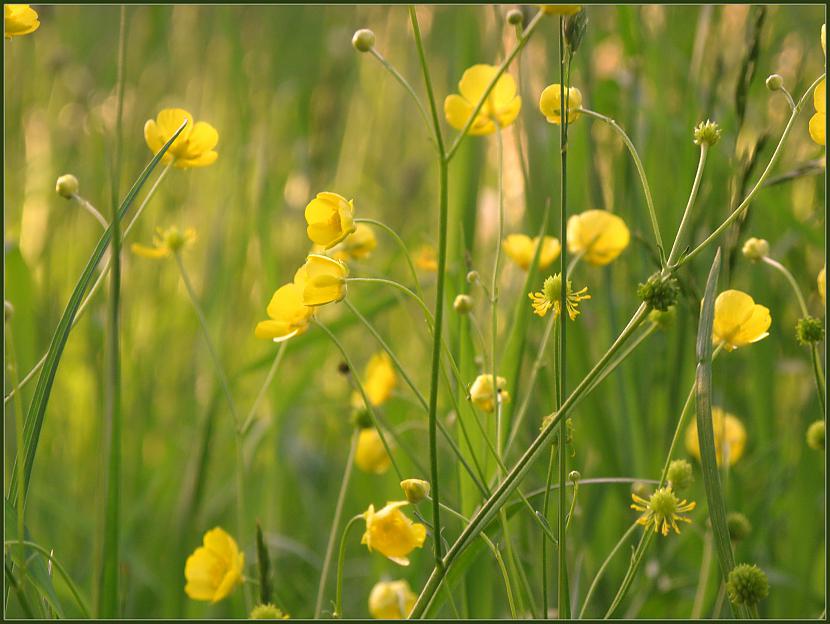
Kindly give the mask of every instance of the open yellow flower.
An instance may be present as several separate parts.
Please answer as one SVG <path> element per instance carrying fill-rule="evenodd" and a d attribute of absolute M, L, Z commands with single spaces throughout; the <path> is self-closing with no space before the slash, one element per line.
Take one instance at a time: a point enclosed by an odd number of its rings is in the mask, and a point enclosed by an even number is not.
<path fill-rule="evenodd" d="M 436 272 L 438 268 L 437 255 L 435 248 L 426 244 L 421 246 L 415 254 L 414 261 L 416 267 L 424 271 L 431 272 Z"/>
<path fill-rule="evenodd" d="M 348 201 L 339 194 L 331 192 L 321 192 L 305 207 L 305 218 L 308 225 L 307 232 L 310 239 L 315 243 L 329 249 L 357 230 L 353 219 L 354 205 L 352 200 Z"/>
<path fill-rule="evenodd" d="M 185 569 L 186 584 L 185 591 L 190 598 L 194 600 L 217 602 L 228 596 L 238 584 L 242 583 L 244 564 L 244 553 L 240 552 L 235 540 L 221 528 L 217 527 L 205 533 L 202 546 L 198 547 L 186 560 Z"/>
<path fill-rule="evenodd" d="M 716 345 L 722 343 L 728 351 L 759 341 L 769 335 L 768 330 L 771 324 L 771 317 L 769 309 L 764 306 L 755 303 L 751 296 L 739 290 L 726 290 L 718 295 L 714 304 L 713 341 Z"/>
<path fill-rule="evenodd" d="M 548 86 L 544 89 L 540 97 L 539 106 L 541 112 L 546 118 L 548 122 L 556 124 L 561 124 L 561 85 L 557 83 Z M 578 110 L 582 105 L 582 95 L 580 90 L 575 87 L 566 88 L 567 98 L 567 114 L 569 124 L 577 120 L 581 114 Z"/>
<path fill-rule="evenodd" d="M 399 619 L 406 619 L 414 606 L 417 598 L 406 579 L 395 581 L 379 581 L 371 590 L 368 601 L 369 611 L 373 618 L 390 620 Z"/>
<path fill-rule="evenodd" d="M 817 277 L 817 285 L 818 291 L 822 301 L 822 305 L 826 305 L 826 266 L 822 268 Z"/>
<path fill-rule="evenodd" d="M 371 254 L 377 246 L 377 240 L 373 228 L 364 223 L 358 223 L 354 232 L 341 242 L 333 252 L 332 257 L 341 261 L 352 260 L 363 260 L 369 258 Z"/>
<path fill-rule="evenodd" d="M 558 317 L 561 310 L 561 294 L 562 284 L 561 273 L 546 278 L 542 290 L 528 295 L 531 300 L 534 313 L 541 317 L 545 316 L 550 309 L 554 309 L 554 316 Z M 579 314 L 579 302 L 592 298 L 587 294 L 588 288 L 586 287 L 574 292 L 571 280 L 567 282 L 566 306 L 570 320 L 574 321 Z"/>
<path fill-rule="evenodd" d="M 153 238 L 153 246 L 148 246 L 137 243 L 131 244 L 131 249 L 133 253 L 141 257 L 152 259 L 163 259 L 192 245 L 195 241 L 197 237 L 196 231 L 192 228 L 188 228 L 181 232 L 176 226 L 172 226 L 166 229 L 157 228 Z"/>
<path fill-rule="evenodd" d="M 571 5 L 549 4 L 544 4 L 539 7 L 546 15 L 561 15 L 568 16 L 576 14 L 582 9 L 582 5 Z"/>
<path fill-rule="evenodd" d="M 294 283 L 300 290 L 302 294 L 302 301 L 305 306 L 319 306 L 334 302 L 340 302 L 346 295 L 347 290 L 346 279 L 348 275 L 348 268 L 343 262 L 323 255 L 311 254 L 307 257 L 306 263 L 295 274 Z"/>
<path fill-rule="evenodd" d="M 207 166 L 216 161 L 218 154 L 214 149 L 218 142 L 219 136 L 217 130 L 207 122 L 201 121 L 194 124 L 193 117 L 188 111 L 178 108 L 168 108 L 160 111 L 155 120 L 150 119 L 145 123 L 144 134 L 147 145 L 154 154 L 158 153 L 166 142 L 174 135 L 185 119 L 188 123 L 162 158 L 162 163 L 168 163 L 173 162 L 175 167 L 180 168 L 202 167 Z"/>
<path fill-rule="evenodd" d="M 480 409 L 485 412 L 493 412 L 495 408 L 494 401 L 493 374 L 482 374 L 477 377 L 470 388 L 470 397 L 473 403 Z M 502 404 L 509 402 L 510 398 L 509 394 L 506 389 L 507 383 L 505 377 L 497 376 L 497 385 L 498 395 Z"/>
<path fill-rule="evenodd" d="M 526 271 L 530 267 L 539 239 L 538 237 L 532 238 L 524 234 L 511 234 L 506 237 L 502 243 L 502 247 L 507 256 L 521 268 Z M 538 262 L 538 268 L 545 268 L 559 257 L 561 249 L 559 240 L 550 236 L 544 236 Z"/>
<path fill-rule="evenodd" d="M 372 504 L 363 515 L 366 522 L 366 530 L 362 538 L 361 543 L 366 545 L 370 551 L 376 550 L 397 564 L 404 566 L 409 566 L 408 555 L 415 549 L 423 546 L 426 535 L 426 527 L 422 524 L 413 522 L 402 512 L 400 508 L 409 504 L 408 501 L 387 502 L 385 507 L 376 512 Z"/>
<path fill-rule="evenodd" d="M 822 146 L 826 145 L 826 81 L 824 78 L 817 86 L 814 91 L 813 98 L 814 107 L 816 111 L 809 121 L 809 133 L 814 142 Z"/>
<path fill-rule="evenodd" d="M 671 485 L 656 490 L 647 501 L 636 494 L 632 494 L 633 503 L 630 508 L 644 513 L 636 522 L 648 529 L 652 527 L 655 533 L 661 532 L 663 536 L 668 536 L 671 527 L 677 534 L 681 533 L 677 521 L 689 523 L 692 521 L 681 514 L 692 510 L 696 507 L 696 503 L 678 499 L 672 490 Z"/>
<path fill-rule="evenodd" d="M 468 131 L 468 135 L 479 136 L 493 134 L 498 127 L 503 128 L 513 123 L 521 108 L 521 97 L 517 95 L 516 82 L 510 74 L 503 73 L 495 84 Z M 473 112 L 474 108 L 497 73 L 498 67 L 485 64 L 478 64 L 466 69 L 459 83 L 460 95 L 452 94 L 446 97 L 444 103 L 445 116 L 450 125 L 459 130 L 463 130 Z"/>
<path fill-rule="evenodd" d="M 306 331 L 313 316 L 314 308 L 303 305 L 302 292 L 295 283 L 289 283 L 280 287 L 273 295 L 267 307 L 268 320 L 260 321 L 255 328 L 255 337 L 265 339 L 281 342 Z"/>
<path fill-rule="evenodd" d="M 364 379 L 364 389 L 370 403 L 374 406 L 380 406 L 388 400 L 397 383 L 397 377 L 390 356 L 385 352 L 380 352 L 371 357 L 366 367 Z"/>
<path fill-rule="evenodd" d="M 13 37 L 26 35 L 31 33 L 38 29 L 40 25 L 37 12 L 27 4 L 4 4 L 4 34 L 6 39 L 10 39 Z"/>
<path fill-rule="evenodd" d="M 604 210 L 594 210 L 587 211 L 569 218 L 567 228 L 568 248 L 571 253 L 580 254 L 582 259 L 595 266 L 604 266 L 616 259 L 628 245 L 630 240 L 630 232 L 624 221 L 619 216 Z"/>
<path fill-rule="evenodd" d="M 359 469 L 365 472 L 375 474 L 383 474 L 390 468 L 391 461 L 378 432 L 374 427 L 360 429 L 355 456 L 355 463 Z"/>
<path fill-rule="evenodd" d="M 732 414 L 726 412 L 720 408 L 712 406 L 712 421 L 717 465 L 721 465 L 723 458 L 726 457 L 728 465 L 734 465 L 743 455 L 747 436 L 745 428 L 739 419 Z M 700 461 L 700 451 L 696 419 L 687 428 L 685 436 L 685 444 L 688 452 Z"/>

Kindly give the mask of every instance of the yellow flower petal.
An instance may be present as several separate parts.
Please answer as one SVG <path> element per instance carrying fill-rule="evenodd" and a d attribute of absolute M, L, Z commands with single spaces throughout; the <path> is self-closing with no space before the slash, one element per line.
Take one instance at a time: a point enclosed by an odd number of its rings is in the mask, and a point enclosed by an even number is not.
<path fill-rule="evenodd" d="M 10 39 L 13 37 L 26 35 L 31 33 L 38 29 L 40 25 L 37 12 L 26 4 L 6 4 L 4 7 L 4 34 L 6 39 Z"/>
<path fill-rule="evenodd" d="M 374 586 L 369 595 L 369 611 L 374 619 L 406 619 L 414 607 L 417 597 L 412 591 L 408 582 L 404 580 L 396 581 L 381 581 Z"/>
<path fill-rule="evenodd" d="M 571 252 L 577 254 L 582 254 L 582 259 L 591 264 L 598 266 L 607 265 L 619 256 L 628 245 L 630 240 L 630 233 L 624 221 L 618 216 L 603 210 L 589 210 L 573 216 L 568 221 L 568 247 Z"/>
<path fill-rule="evenodd" d="M 364 428 L 359 433 L 357 447 L 355 453 L 355 465 L 362 471 L 373 474 L 383 474 L 388 470 L 391 465 L 391 461 L 379 434 L 375 428 Z"/>
<path fill-rule="evenodd" d="M 474 105 L 469 102 L 457 94 L 452 94 L 447 96 L 444 102 L 444 107 L 445 117 L 450 125 L 457 130 L 462 130 L 465 126 L 472 113 Z M 494 133 L 496 129 L 495 125 L 492 121 L 482 114 L 478 114 L 474 122 L 467 133 L 472 136 L 482 136 Z"/>
<path fill-rule="evenodd" d="M 196 549 L 188 558 L 185 565 L 185 575 L 187 582 L 185 589 L 188 596 L 195 600 L 217 602 L 227 597 L 242 580 L 244 565 L 244 554 L 240 552 L 234 539 L 218 526 L 204 534 L 202 546 Z"/>
<path fill-rule="evenodd" d="M 372 356 L 367 365 L 365 374 L 364 389 L 368 398 L 370 403 L 374 406 L 379 406 L 386 402 L 391 395 L 397 383 L 397 377 L 390 357 L 385 351 Z"/>
<path fill-rule="evenodd" d="M 728 351 L 759 341 L 768 335 L 768 330 L 771 324 L 771 317 L 769 309 L 761 305 L 755 303 L 751 296 L 741 291 L 735 290 L 728 290 L 719 294 L 714 303 L 713 340 L 717 345 L 722 342 Z"/>
<path fill-rule="evenodd" d="M 826 81 L 824 78 L 816 87 L 813 94 L 814 107 L 818 113 L 826 113 Z"/>
<path fill-rule="evenodd" d="M 826 145 L 826 114 L 824 113 L 816 112 L 811 118 L 809 122 L 809 133 L 814 142 L 822 146 Z"/>
<path fill-rule="evenodd" d="M 171 253 L 170 250 L 165 247 L 154 247 L 142 245 L 143 244 L 133 243 L 131 247 L 132 252 L 138 256 L 150 259 L 160 259 L 168 257 Z"/>
<path fill-rule="evenodd" d="M 556 124 L 561 124 L 561 85 L 557 83 L 547 86 L 543 91 L 540 97 L 539 105 L 540 111 L 546 118 L 548 122 Z M 567 96 L 568 124 L 575 122 L 582 114 L 577 111 L 582 105 L 582 95 L 580 90 L 574 86 L 566 90 Z"/>
<path fill-rule="evenodd" d="M 712 406 L 712 420 L 717 464 L 720 465 L 724 456 L 726 457 L 730 466 L 735 464 L 743 455 L 747 436 L 745 428 L 739 419 L 732 414 L 726 412 L 718 407 Z M 685 438 L 685 444 L 688 452 L 700 461 L 700 450 L 696 420 L 691 422 L 686 431 Z"/>

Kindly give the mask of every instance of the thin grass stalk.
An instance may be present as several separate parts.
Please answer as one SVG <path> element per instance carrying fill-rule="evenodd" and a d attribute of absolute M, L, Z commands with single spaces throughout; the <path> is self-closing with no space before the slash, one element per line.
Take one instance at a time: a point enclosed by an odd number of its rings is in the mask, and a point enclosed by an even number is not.
<path fill-rule="evenodd" d="M 257 410 L 273 380 L 274 377 L 281 363 L 288 345 L 288 341 L 281 342 L 270 368 L 253 404 L 252 405 L 246 418 L 241 427 L 241 433 L 244 437 L 256 417 Z"/>
<path fill-rule="evenodd" d="M 587 593 L 577 619 L 583 619 L 586 610 L 603 574 L 613 558 L 623 545 L 638 527 L 638 522 L 635 521 L 627 530 L 608 554 L 597 572 Z"/>
<path fill-rule="evenodd" d="M 674 242 L 668 258 L 667 264 L 672 265 L 676 260 L 681 250 L 680 246 L 686 237 L 690 223 L 692 209 L 698 193 L 703 171 L 705 166 L 709 145 L 705 142 L 701 142 L 700 148 L 699 161 L 689 198 L 676 234 Z"/>
<path fill-rule="evenodd" d="M 342 590 L 343 566 L 345 558 L 346 538 L 352 526 L 358 521 L 363 519 L 362 513 L 351 518 L 343 530 L 340 543 L 337 570 L 335 607 L 333 617 L 339 619 L 343 617 L 342 602 Z"/>
<path fill-rule="evenodd" d="M 423 294 L 418 275 L 412 258 L 406 245 L 398 233 L 394 229 L 378 220 L 367 218 L 356 218 L 354 223 L 364 223 L 373 225 L 382 229 L 391 236 L 402 252 L 406 261 L 413 280 L 415 292 L 422 301 L 423 299 Z"/>

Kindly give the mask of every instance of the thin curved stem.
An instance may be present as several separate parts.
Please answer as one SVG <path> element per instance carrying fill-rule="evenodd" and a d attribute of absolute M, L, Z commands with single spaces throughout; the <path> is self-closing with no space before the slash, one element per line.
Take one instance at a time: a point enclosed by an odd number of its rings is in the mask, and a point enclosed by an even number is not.
<path fill-rule="evenodd" d="M 434 319 L 431 312 L 421 297 L 407 287 L 393 280 L 383 278 L 365 277 L 348 277 L 346 280 L 347 283 L 375 283 L 382 284 L 393 287 L 407 295 L 416 301 L 424 312 L 430 325 L 434 325 Z"/>
<path fill-rule="evenodd" d="M 491 311 L 491 351 L 493 404 L 496 410 L 496 449 L 498 457 L 502 459 L 503 442 L 502 417 L 503 413 L 501 395 L 498 388 L 498 361 L 497 354 L 498 332 L 498 280 L 500 269 L 501 253 L 504 225 L 503 178 L 503 141 L 500 128 L 497 123 L 497 128 L 496 132 L 498 149 L 497 181 L 498 189 L 498 220 L 495 255 L 490 295 Z"/>
<path fill-rule="evenodd" d="M 95 218 L 102 227 L 106 230 L 109 228 L 109 224 L 100 212 L 86 199 L 75 192 L 71 197 L 80 204 L 82 208 Z"/>
<path fill-rule="evenodd" d="M 346 538 L 350 529 L 354 523 L 364 518 L 360 514 L 351 518 L 345 527 L 342 534 L 339 551 L 337 570 L 337 574 L 335 608 L 333 617 L 338 619 L 342 618 L 342 587 L 343 567 L 345 556 Z"/>
<path fill-rule="evenodd" d="M 609 553 L 597 572 L 587 593 L 577 619 L 582 619 L 599 582 L 610 562 L 622 546 L 630 537 L 639 524 L 635 521 L 627 530 Z"/>
<path fill-rule="evenodd" d="M 281 342 L 271 366 L 256 398 L 250 409 L 248 414 L 240 429 L 243 436 L 245 435 L 256 417 L 256 413 L 259 406 L 272 382 L 275 375 L 282 361 L 288 342 Z"/>
<path fill-rule="evenodd" d="M 675 262 L 680 252 L 680 246 L 685 239 L 690 222 L 691 212 L 698 193 L 707 156 L 708 150 L 708 144 L 704 142 L 700 146 L 699 162 L 688 201 L 685 209 L 668 259 L 667 264 L 671 265 Z"/>
<path fill-rule="evenodd" d="M 369 218 L 356 218 L 354 223 L 364 223 L 373 225 L 382 229 L 390 235 L 402 251 L 406 260 L 412 276 L 415 291 L 421 300 L 423 300 L 423 293 L 421 287 L 419 278 L 412 258 L 406 245 L 398 233 L 391 227 L 377 220 Z"/>

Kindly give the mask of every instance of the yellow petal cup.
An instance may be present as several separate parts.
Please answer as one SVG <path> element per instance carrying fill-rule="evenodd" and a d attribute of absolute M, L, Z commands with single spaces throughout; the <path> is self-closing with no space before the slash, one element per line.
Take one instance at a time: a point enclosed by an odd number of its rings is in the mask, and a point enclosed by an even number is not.
<path fill-rule="evenodd" d="M 502 244 L 502 248 L 508 257 L 523 270 L 527 271 L 533 259 L 536 247 L 539 241 L 539 237 L 531 238 L 524 234 L 511 234 L 506 237 Z M 538 268 L 545 268 L 558 258 L 561 251 L 560 241 L 554 237 L 544 236 L 538 262 Z"/>
<path fill-rule="evenodd" d="M 769 309 L 764 306 L 755 303 L 751 296 L 739 290 L 728 290 L 719 294 L 714 303 L 713 343 L 717 345 L 723 343 L 725 350 L 730 351 L 757 342 L 769 335 L 768 330 L 771 324 L 771 317 Z"/>
<path fill-rule="evenodd" d="M 6 39 L 29 34 L 37 30 L 40 25 L 37 12 L 27 4 L 4 4 L 4 34 Z"/>
<path fill-rule="evenodd" d="M 347 290 L 346 279 L 349 273 L 346 265 L 341 261 L 323 255 L 309 254 L 306 262 L 295 274 L 294 283 L 300 290 L 302 294 L 302 304 L 313 307 L 341 301 L 346 296 Z"/>
<path fill-rule="evenodd" d="M 494 86 L 469 129 L 468 134 L 474 136 L 482 136 L 494 133 L 498 127 L 504 128 L 513 123 L 521 109 L 521 97 L 517 95 L 516 82 L 510 74 L 503 73 Z M 449 124 L 457 130 L 463 130 L 487 87 L 498 72 L 498 66 L 478 64 L 466 69 L 459 83 L 459 94 L 452 94 L 446 97 L 444 103 L 445 116 Z"/>
<path fill-rule="evenodd" d="M 330 192 L 321 192 L 305 207 L 305 217 L 307 224 L 307 233 L 311 241 L 321 246 L 325 249 L 329 249 L 357 230 L 353 219 L 354 206 L 352 200 L 348 201 L 339 194 Z"/>
<path fill-rule="evenodd" d="M 215 150 L 219 137 L 217 130 L 209 123 L 201 121 L 194 124 L 193 116 L 187 111 L 179 108 L 168 108 L 159 112 L 155 120 L 151 119 L 145 123 L 144 132 L 145 140 L 152 153 L 157 154 L 163 146 L 175 133 L 186 119 L 187 124 L 162 158 L 162 163 L 167 164 L 173 162 L 176 168 L 206 167 L 216 161 L 218 154 Z"/>
<path fill-rule="evenodd" d="M 193 600 L 217 602 L 225 598 L 242 582 L 244 565 L 244 553 L 240 552 L 235 540 L 221 528 L 217 527 L 205 533 L 202 546 L 198 547 L 186 560 L 185 569 L 186 584 L 185 592 Z"/>
<path fill-rule="evenodd" d="M 743 455 L 747 436 L 745 428 L 739 419 L 732 414 L 726 412 L 720 408 L 712 406 L 712 421 L 717 465 L 721 465 L 724 455 L 730 466 L 735 464 Z M 685 437 L 685 444 L 688 452 L 700 461 L 700 452 L 696 420 L 693 421 L 687 429 Z"/>
<path fill-rule="evenodd" d="M 373 618 L 389 620 L 406 619 L 414 606 L 417 597 L 413 592 L 408 582 L 404 580 L 395 581 L 380 581 L 371 590 L 368 601 L 369 611 Z"/>
<path fill-rule="evenodd" d="M 557 83 L 545 88 L 540 96 L 539 107 L 542 113 L 550 123 L 557 124 L 561 124 L 561 85 Z M 578 119 L 581 114 L 577 111 L 582 105 L 582 95 L 580 90 L 575 87 L 571 87 L 565 90 L 567 94 L 567 101 L 568 123 L 572 123 Z"/>
<path fill-rule="evenodd" d="M 604 266 L 616 259 L 628 245 L 630 241 L 630 233 L 624 221 L 618 216 L 604 210 L 589 210 L 569 218 L 567 227 L 568 249 L 572 253 L 581 255 L 581 259 L 595 266 Z"/>

